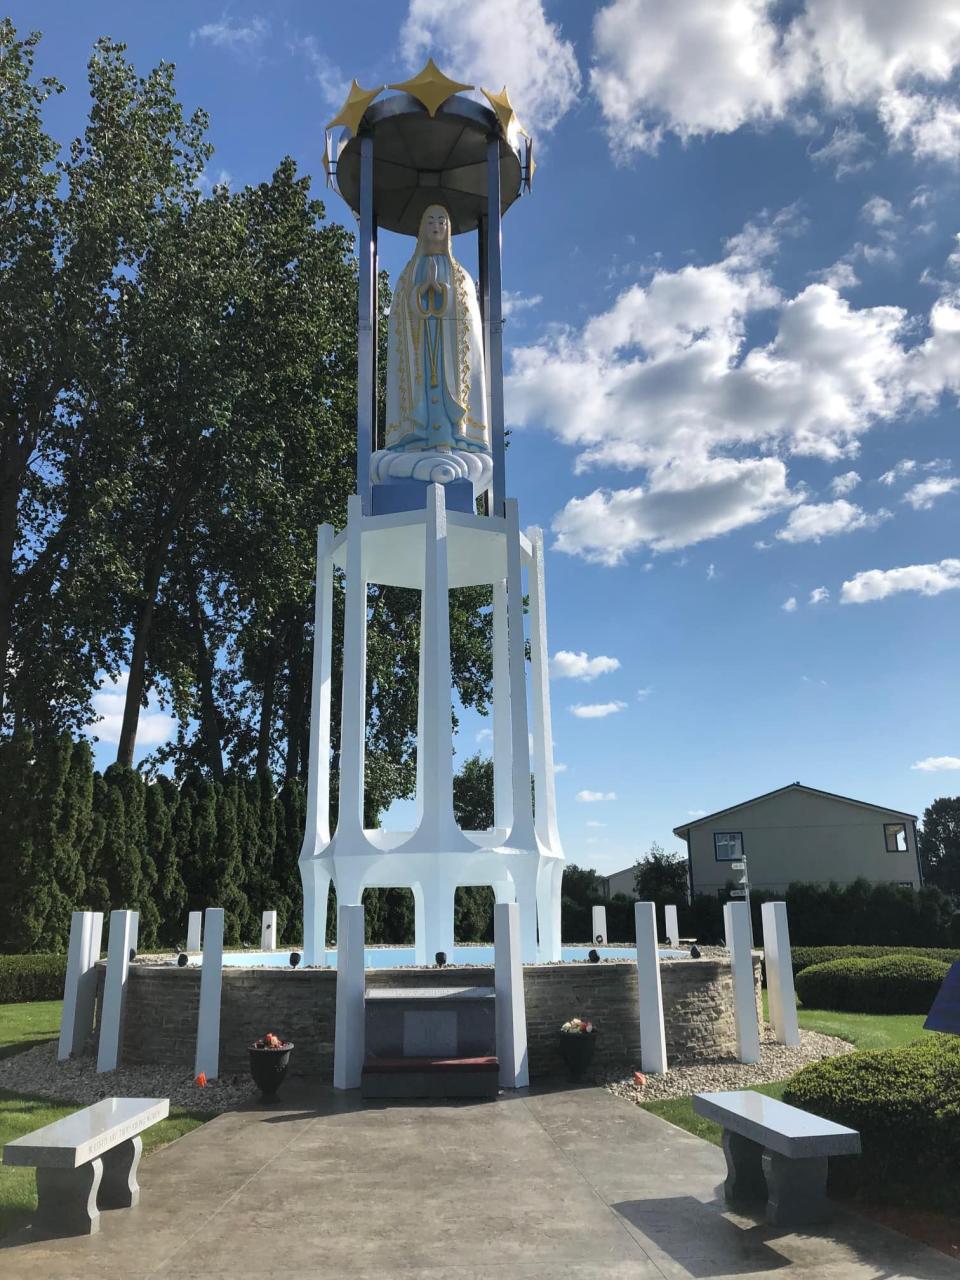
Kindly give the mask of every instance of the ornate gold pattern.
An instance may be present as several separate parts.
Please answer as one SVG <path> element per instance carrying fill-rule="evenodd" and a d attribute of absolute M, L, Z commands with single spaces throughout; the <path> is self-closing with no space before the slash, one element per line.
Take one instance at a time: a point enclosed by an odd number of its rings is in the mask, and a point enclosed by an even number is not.
<path fill-rule="evenodd" d="M 351 84 L 351 88 L 343 105 L 337 114 L 326 126 L 327 131 L 339 125 L 348 128 L 355 136 L 365 112 L 371 103 L 383 90 L 386 86 L 382 85 L 370 90 L 364 90 L 354 78 Z"/>
<path fill-rule="evenodd" d="M 449 78 L 437 67 L 432 58 L 428 58 L 427 63 L 417 75 L 404 82 L 392 83 L 388 87 L 408 93 L 417 98 L 426 108 L 430 116 L 434 116 L 441 105 L 457 92 L 472 89 L 473 85 L 458 82 Z"/>

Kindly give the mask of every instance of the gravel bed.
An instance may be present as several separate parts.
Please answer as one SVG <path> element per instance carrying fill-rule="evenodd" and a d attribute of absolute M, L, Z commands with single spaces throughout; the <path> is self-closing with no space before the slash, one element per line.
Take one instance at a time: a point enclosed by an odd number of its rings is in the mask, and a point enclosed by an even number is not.
<path fill-rule="evenodd" d="M 739 1089 L 786 1079 L 808 1064 L 853 1051 L 855 1046 L 842 1039 L 807 1030 L 800 1030 L 801 1044 L 795 1048 L 776 1043 L 768 1029 L 764 1033 L 761 1044 L 761 1062 L 751 1065 L 720 1059 L 694 1065 L 678 1065 L 662 1075 L 647 1074 L 644 1085 L 638 1087 L 631 1077 L 606 1082 L 608 1089 L 614 1094 L 638 1105 L 655 1100 L 686 1097 L 698 1092 Z"/>
<path fill-rule="evenodd" d="M 58 1063 L 56 1039 L 0 1060 L 0 1089 L 29 1094 L 53 1100 L 89 1105 L 107 1096 L 168 1097 L 172 1106 L 197 1111 L 216 1113 L 231 1109 L 256 1098 L 259 1093 L 249 1078 L 228 1075 L 201 1088 L 194 1084 L 192 1073 L 182 1067 L 166 1065 L 121 1067 L 114 1071 L 98 1074 L 94 1056 L 74 1057 Z"/>

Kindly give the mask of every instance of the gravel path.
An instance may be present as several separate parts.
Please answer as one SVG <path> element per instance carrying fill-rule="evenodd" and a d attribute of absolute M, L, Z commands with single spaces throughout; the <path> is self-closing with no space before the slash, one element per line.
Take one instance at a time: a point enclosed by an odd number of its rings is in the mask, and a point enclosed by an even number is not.
<path fill-rule="evenodd" d="M 58 1062 L 56 1039 L 0 1061 L 0 1089 L 29 1094 L 53 1100 L 88 1105 L 108 1096 L 149 1097 L 165 1097 L 170 1099 L 171 1106 L 206 1112 L 222 1112 L 254 1099 L 259 1093 L 250 1079 L 238 1076 L 226 1076 L 201 1088 L 195 1085 L 190 1071 L 174 1066 L 129 1066 L 98 1075 L 94 1056 L 80 1057 Z"/>
<path fill-rule="evenodd" d="M 811 1031 L 800 1030 L 801 1042 L 798 1047 L 788 1047 L 774 1041 L 769 1031 L 765 1029 L 761 1045 L 761 1061 L 753 1066 L 722 1059 L 690 1066 L 671 1067 L 665 1075 L 646 1075 L 645 1084 L 638 1087 L 631 1078 L 608 1081 L 606 1086 L 615 1094 L 639 1105 L 654 1100 L 685 1097 L 697 1092 L 739 1089 L 786 1079 L 808 1064 L 853 1051 L 854 1045 L 838 1038 Z"/>

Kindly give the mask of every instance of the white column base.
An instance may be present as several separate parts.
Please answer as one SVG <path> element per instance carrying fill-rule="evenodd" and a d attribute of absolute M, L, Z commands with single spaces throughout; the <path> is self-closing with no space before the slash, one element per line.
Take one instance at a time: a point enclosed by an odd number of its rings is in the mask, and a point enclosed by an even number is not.
<path fill-rule="evenodd" d="M 529 1082 L 525 1004 L 521 951 L 519 907 L 514 903 L 497 903 L 494 909 L 496 1017 L 497 1023 L 497 1050 L 500 1066 L 500 1085 L 510 1088 L 528 1087 Z"/>

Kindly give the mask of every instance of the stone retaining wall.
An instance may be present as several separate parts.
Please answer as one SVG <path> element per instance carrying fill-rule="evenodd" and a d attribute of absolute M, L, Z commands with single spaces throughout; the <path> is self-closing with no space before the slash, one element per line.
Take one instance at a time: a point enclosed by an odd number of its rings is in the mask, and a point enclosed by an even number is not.
<path fill-rule="evenodd" d="M 335 970 L 226 967 L 223 971 L 221 1014 L 221 1071 L 227 1075 L 247 1071 L 247 1046 L 269 1030 L 284 1035 L 298 1045 L 291 1064 L 298 1074 L 332 1079 L 336 984 Z M 557 1042 L 561 1022 L 578 1015 L 591 1018 L 600 1030 L 595 1067 L 612 1070 L 640 1065 L 636 967 L 631 963 L 601 963 L 524 966 L 530 1072 L 533 1079 L 562 1071 Z M 136 964 L 130 967 L 122 1041 L 122 1062 L 193 1065 L 200 982 L 200 968 Z M 736 1055 L 731 972 L 725 959 L 663 960 L 661 971 L 668 1058 L 672 1064 Z M 367 970 L 367 987 L 437 985 L 436 969 Z M 445 981 L 493 986 L 493 969 L 448 969 Z M 756 957 L 755 972 L 759 1006 L 760 962 Z"/>

